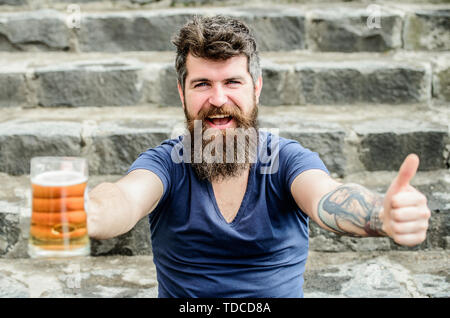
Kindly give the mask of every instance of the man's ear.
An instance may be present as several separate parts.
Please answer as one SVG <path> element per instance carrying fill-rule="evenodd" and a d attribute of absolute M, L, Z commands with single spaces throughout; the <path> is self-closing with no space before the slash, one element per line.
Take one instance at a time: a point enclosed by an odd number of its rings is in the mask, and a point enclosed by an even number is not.
<path fill-rule="evenodd" d="M 184 98 L 183 89 L 182 89 L 179 81 L 177 81 L 177 85 L 178 91 L 181 101 L 183 109 L 185 108 L 184 102 Z"/>
<path fill-rule="evenodd" d="M 259 103 L 259 98 L 262 90 L 263 82 L 262 76 L 259 76 L 259 77 L 254 85 L 254 86 L 256 101 L 257 106 Z"/>

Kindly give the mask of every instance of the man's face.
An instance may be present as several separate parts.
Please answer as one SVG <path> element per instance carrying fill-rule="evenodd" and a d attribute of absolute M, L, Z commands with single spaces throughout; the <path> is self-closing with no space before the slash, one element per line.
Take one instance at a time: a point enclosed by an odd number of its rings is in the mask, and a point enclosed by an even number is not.
<path fill-rule="evenodd" d="M 211 136 L 211 140 L 203 137 L 202 144 L 203 150 L 207 149 L 208 144 L 212 143 L 222 149 L 224 156 L 228 147 L 232 148 L 231 162 L 225 158 L 220 162 L 209 162 L 204 160 L 200 163 L 192 163 L 193 168 L 201 179 L 217 180 L 228 177 L 239 175 L 244 169 L 248 168 L 254 154 L 251 150 L 251 145 L 257 144 L 257 133 L 253 138 L 245 139 L 246 130 L 250 129 L 257 130 L 257 106 L 263 82 L 261 77 L 254 83 L 247 69 L 247 58 L 243 56 L 238 56 L 222 61 L 213 61 L 195 57 L 188 55 L 186 64 L 187 70 L 184 93 L 179 84 L 178 87 L 187 121 L 187 127 L 191 136 L 195 136 L 194 131 L 194 121 L 201 120 L 202 136 Z M 245 163 L 234 160 L 241 155 L 245 156 Z M 236 141 L 227 142 L 229 137 Z M 207 133 L 213 131 L 215 137 Z M 191 152 L 194 153 L 194 149 L 191 144 Z M 243 131 L 235 128 L 245 128 Z M 221 138 L 216 138 L 218 133 Z"/>
<path fill-rule="evenodd" d="M 198 119 L 203 121 L 207 128 L 211 128 L 222 129 L 239 127 L 239 121 L 250 115 L 258 103 L 262 85 L 262 78 L 258 79 L 255 85 L 247 69 L 247 57 L 243 55 L 232 57 L 224 61 L 214 61 L 195 57 L 189 54 L 186 61 L 187 73 L 184 92 L 181 89 L 180 84 L 178 87 L 184 110 L 188 120 L 193 120 Z"/>

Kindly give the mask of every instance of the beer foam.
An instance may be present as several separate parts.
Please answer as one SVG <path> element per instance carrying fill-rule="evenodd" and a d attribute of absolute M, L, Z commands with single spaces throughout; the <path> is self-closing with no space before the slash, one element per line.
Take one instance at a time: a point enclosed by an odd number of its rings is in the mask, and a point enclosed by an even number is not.
<path fill-rule="evenodd" d="M 31 179 L 31 183 L 42 186 L 67 186 L 74 185 L 82 183 L 87 182 L 87 177 L 80 173 L 73 171 L 49 171 L 38 175 Z"/>

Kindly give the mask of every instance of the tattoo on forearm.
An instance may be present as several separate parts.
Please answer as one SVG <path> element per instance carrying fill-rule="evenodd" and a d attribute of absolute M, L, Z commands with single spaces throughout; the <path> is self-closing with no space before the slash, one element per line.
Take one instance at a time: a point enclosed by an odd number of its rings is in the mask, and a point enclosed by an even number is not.
<path fill-rule="evenodd" d="M 387 234 L 382 231 L 382 223 L 380 219 L 380 214 L 383 208 L 383 196 L 369 190 L 362 186 L 355 184 L 345 184 L 323 197 L 320 202 L 318 208 L 318 214 L 321 221 L 338 234 L 354 236 L 384 236 Z"/>

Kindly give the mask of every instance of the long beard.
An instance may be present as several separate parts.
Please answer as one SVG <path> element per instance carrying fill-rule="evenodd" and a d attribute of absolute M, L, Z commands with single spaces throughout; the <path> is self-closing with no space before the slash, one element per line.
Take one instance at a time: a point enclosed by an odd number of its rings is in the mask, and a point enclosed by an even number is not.
<path fill-rule="evenodd" d="M 238 176 L 251 167 L 252 164 L 256 162 L 258 141 L 258 125 L 257 120 L 258 110 L 255 99 L 252 110 L 249 114 L 243 114 L 237 106 L 230 107 L 224 106 L 219 108 L 211 106 L 208 110 L 200 112 L 197 118 L 191 118 L 185 109 L 188 133 L 195 138 L 190 138 L 191 165 L 200 180 L 217 181 L 232 177 Z M 215 129 L 208 126 L 206 118 L 214 115 L 231 115 L 236 122 L 236 128 L 219 129 Z M 201 143 L 201 149 L 198 148 Z"/>

